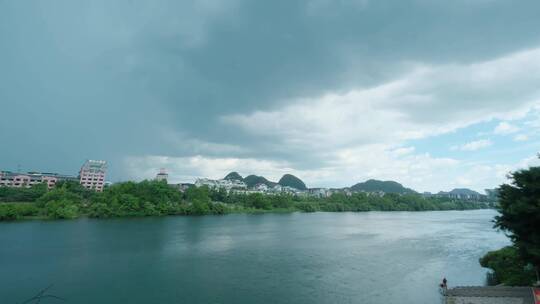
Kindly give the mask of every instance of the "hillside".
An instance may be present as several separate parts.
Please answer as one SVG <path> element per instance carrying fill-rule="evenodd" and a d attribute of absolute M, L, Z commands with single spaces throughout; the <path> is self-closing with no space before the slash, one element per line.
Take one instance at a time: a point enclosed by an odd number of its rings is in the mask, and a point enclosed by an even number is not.
<path fill-rule="evenodd" d="M 225 176 L 224 179 L 227 180 L 234 180 L 243 181 L 243 179 L 241 175 L 239 173 L 235 172 L 231 172 Z"/>
<path fill-rule="evenodd" d="M 466 188 L 455 188 L 449 192 L 450 194 L 459 195 L 481 195 L 481 194 L 473 190 Z"/>
<path fill-rule="evenodd" d="M 293 175 L 289 174 L 286 174 L 279 180 L 278 184 L 282 186 L 286 186 L 294 188 L 300 190 L 306 190 L 307 188 L 304 182 L 297 177 Z"/>
<path fill-rule="evenodd" d="M 381 191 L 387 193 L 407 194 L 416 193 L 416 191 L 405 187 L 399 183 L 394 181 L 383 181 L 371 179 L 362 183 L 358 183 L 352 186 L 350 190 L 359 192 L 361 191 L 370 192 L 374 192 Z"/>
<path fill-rule="evenodd" d="M 260 183 L 265 184 L 268 186 L 272 187 L 277 184 L 276 183 L 269 181 L 265 178 L 261 176 L 252 175 L 248 175 L 250 176 L 245 177 L 243 181 L 244 181 L 249 188 L 251 188 Z"/>

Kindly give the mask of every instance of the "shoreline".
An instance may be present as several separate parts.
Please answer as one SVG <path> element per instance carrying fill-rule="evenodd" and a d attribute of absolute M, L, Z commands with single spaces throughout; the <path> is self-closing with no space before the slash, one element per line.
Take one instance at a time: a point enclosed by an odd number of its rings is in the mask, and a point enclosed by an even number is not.
<path fill-rule="evenodd" d="M 121 219 L 126 218 L 131 219 L 152 218 L 175 217 L 194 217 L 217 216 L 222 216 L 238 214 L 253 215 L 273 214 L 314 213 L 368 213 L 372 212 L 383 213 L 389 213 L 396 212 L 405 213 L 438 212 L 446 212 L 457 211 L 462 212 L 467 211 L 490 210 L 496 211 L 496 209 L 492 208 L 465 209 L 445 210 L 378 210 L 356 211 L 351 211 L 347 210 L 341 211 L 326 211 L 322 210 L 312 211 L 305 211 L 300 209 L 293 208 L 289 209 L 272 209 L 268 210 L 260 209 L 230 210 L 227 212 L 218 214 L 214 213 L 202 214 L 174 214 L 152 215 L 115 216 L 107 217 L 97 217 L 89 216 L 89 214 L 80 214 L 79 216 L 72 218 L 54 218 L 44 215 L 24 216 L 20 218 L 7 220 L 0 220 L 0 223 L 8 223 L 34 221 L 65 221 L 83 219 L 97 219 L 101 220 L 116 219 Z M 25 203 L 19 203 L 22 204 L 33 204 L 32 203 Z"/>

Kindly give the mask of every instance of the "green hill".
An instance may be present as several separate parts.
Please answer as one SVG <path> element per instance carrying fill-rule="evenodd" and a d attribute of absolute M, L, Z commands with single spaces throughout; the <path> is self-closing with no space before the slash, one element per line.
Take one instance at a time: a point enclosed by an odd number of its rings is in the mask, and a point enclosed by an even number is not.
<path fill-rule="evenodd" d="M 415 193 L 417 192 L 409 188 L 406 188 L 401 184 L 394 181 L 383 181 L 371 179 L 362 183 L 358 183 L 351 187 L 351 191 L 362 192 L 360 191 L 370 192 L 374 192 L 381 191 L 386 193 L 409 194 Z"/>
<path fill-rule="evenodd" d="M 450 194 L 461 195 L 473 195 L 480 196 L 481 194 L 473 190 L 466 188 L 455 188 L 449 192 Z"/>
<path fill-rule="evenodd" d="M 251 188 L 260 183 L 265 184 L 268 186 L 273 187 L 276 183 L 269 181 L 265 178 L 261 176 L 252 175 L 248 175 L 250 176 L 245 177 L 243 181 L 246 183 L 247 187 Z"/>
<path fill-rule="evenodd" d="M 300 190 L 306 190 L 307 188 L 304 182 L 297 177 L 293 175 L 289 174 L 285 174 L 279 181 L 278 183 L 282 186 L 287 186 Z"/>
<path fill-rule="evenodd" d="M 227 180 L 234 180 L 243 181 L 243 179 L 241 175 L 239 173 L 235 172 L 231 172 L 225 176 L 224 179 Z"/>

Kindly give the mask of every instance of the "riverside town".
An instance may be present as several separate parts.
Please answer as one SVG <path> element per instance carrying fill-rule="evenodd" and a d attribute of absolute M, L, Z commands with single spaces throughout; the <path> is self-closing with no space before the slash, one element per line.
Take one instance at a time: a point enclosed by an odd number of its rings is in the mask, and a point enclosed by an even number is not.
<path fill-rule="evenodd" d="M 153 0 L 0 0 L 0 304 L 540 304 L 540 0 L 281 0 L 271 1 Z"/>

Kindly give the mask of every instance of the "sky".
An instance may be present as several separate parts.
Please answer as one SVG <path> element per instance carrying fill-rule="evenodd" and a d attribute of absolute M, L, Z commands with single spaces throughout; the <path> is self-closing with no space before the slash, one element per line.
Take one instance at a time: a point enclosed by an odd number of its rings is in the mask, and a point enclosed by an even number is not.
<path fill-rule="evenodd" d="M 344 187 L 369 179 L 394 180 L 419 191 L 435 191 L 467 187 L 481 192 L 507 181 L 508 172 L 540 164 L 536 155 L 540 150 L 540 1 L 493 0 L 404 0 L 400 1 L 368 0 L 199 1 L 67 0 L 35 1 L 0 0 L 0 169 L 76 174 L 85 159 L 102 159 L 109 162 L 108 180 L 115 181 L 152 179 L 160 168 L 167 168 L 170 182 L 193 182 L 196 177 L 221 178 L 230 171 L 260 175 L 276 181 L 286 172 L 300 177 L 310 187 Z"/>

